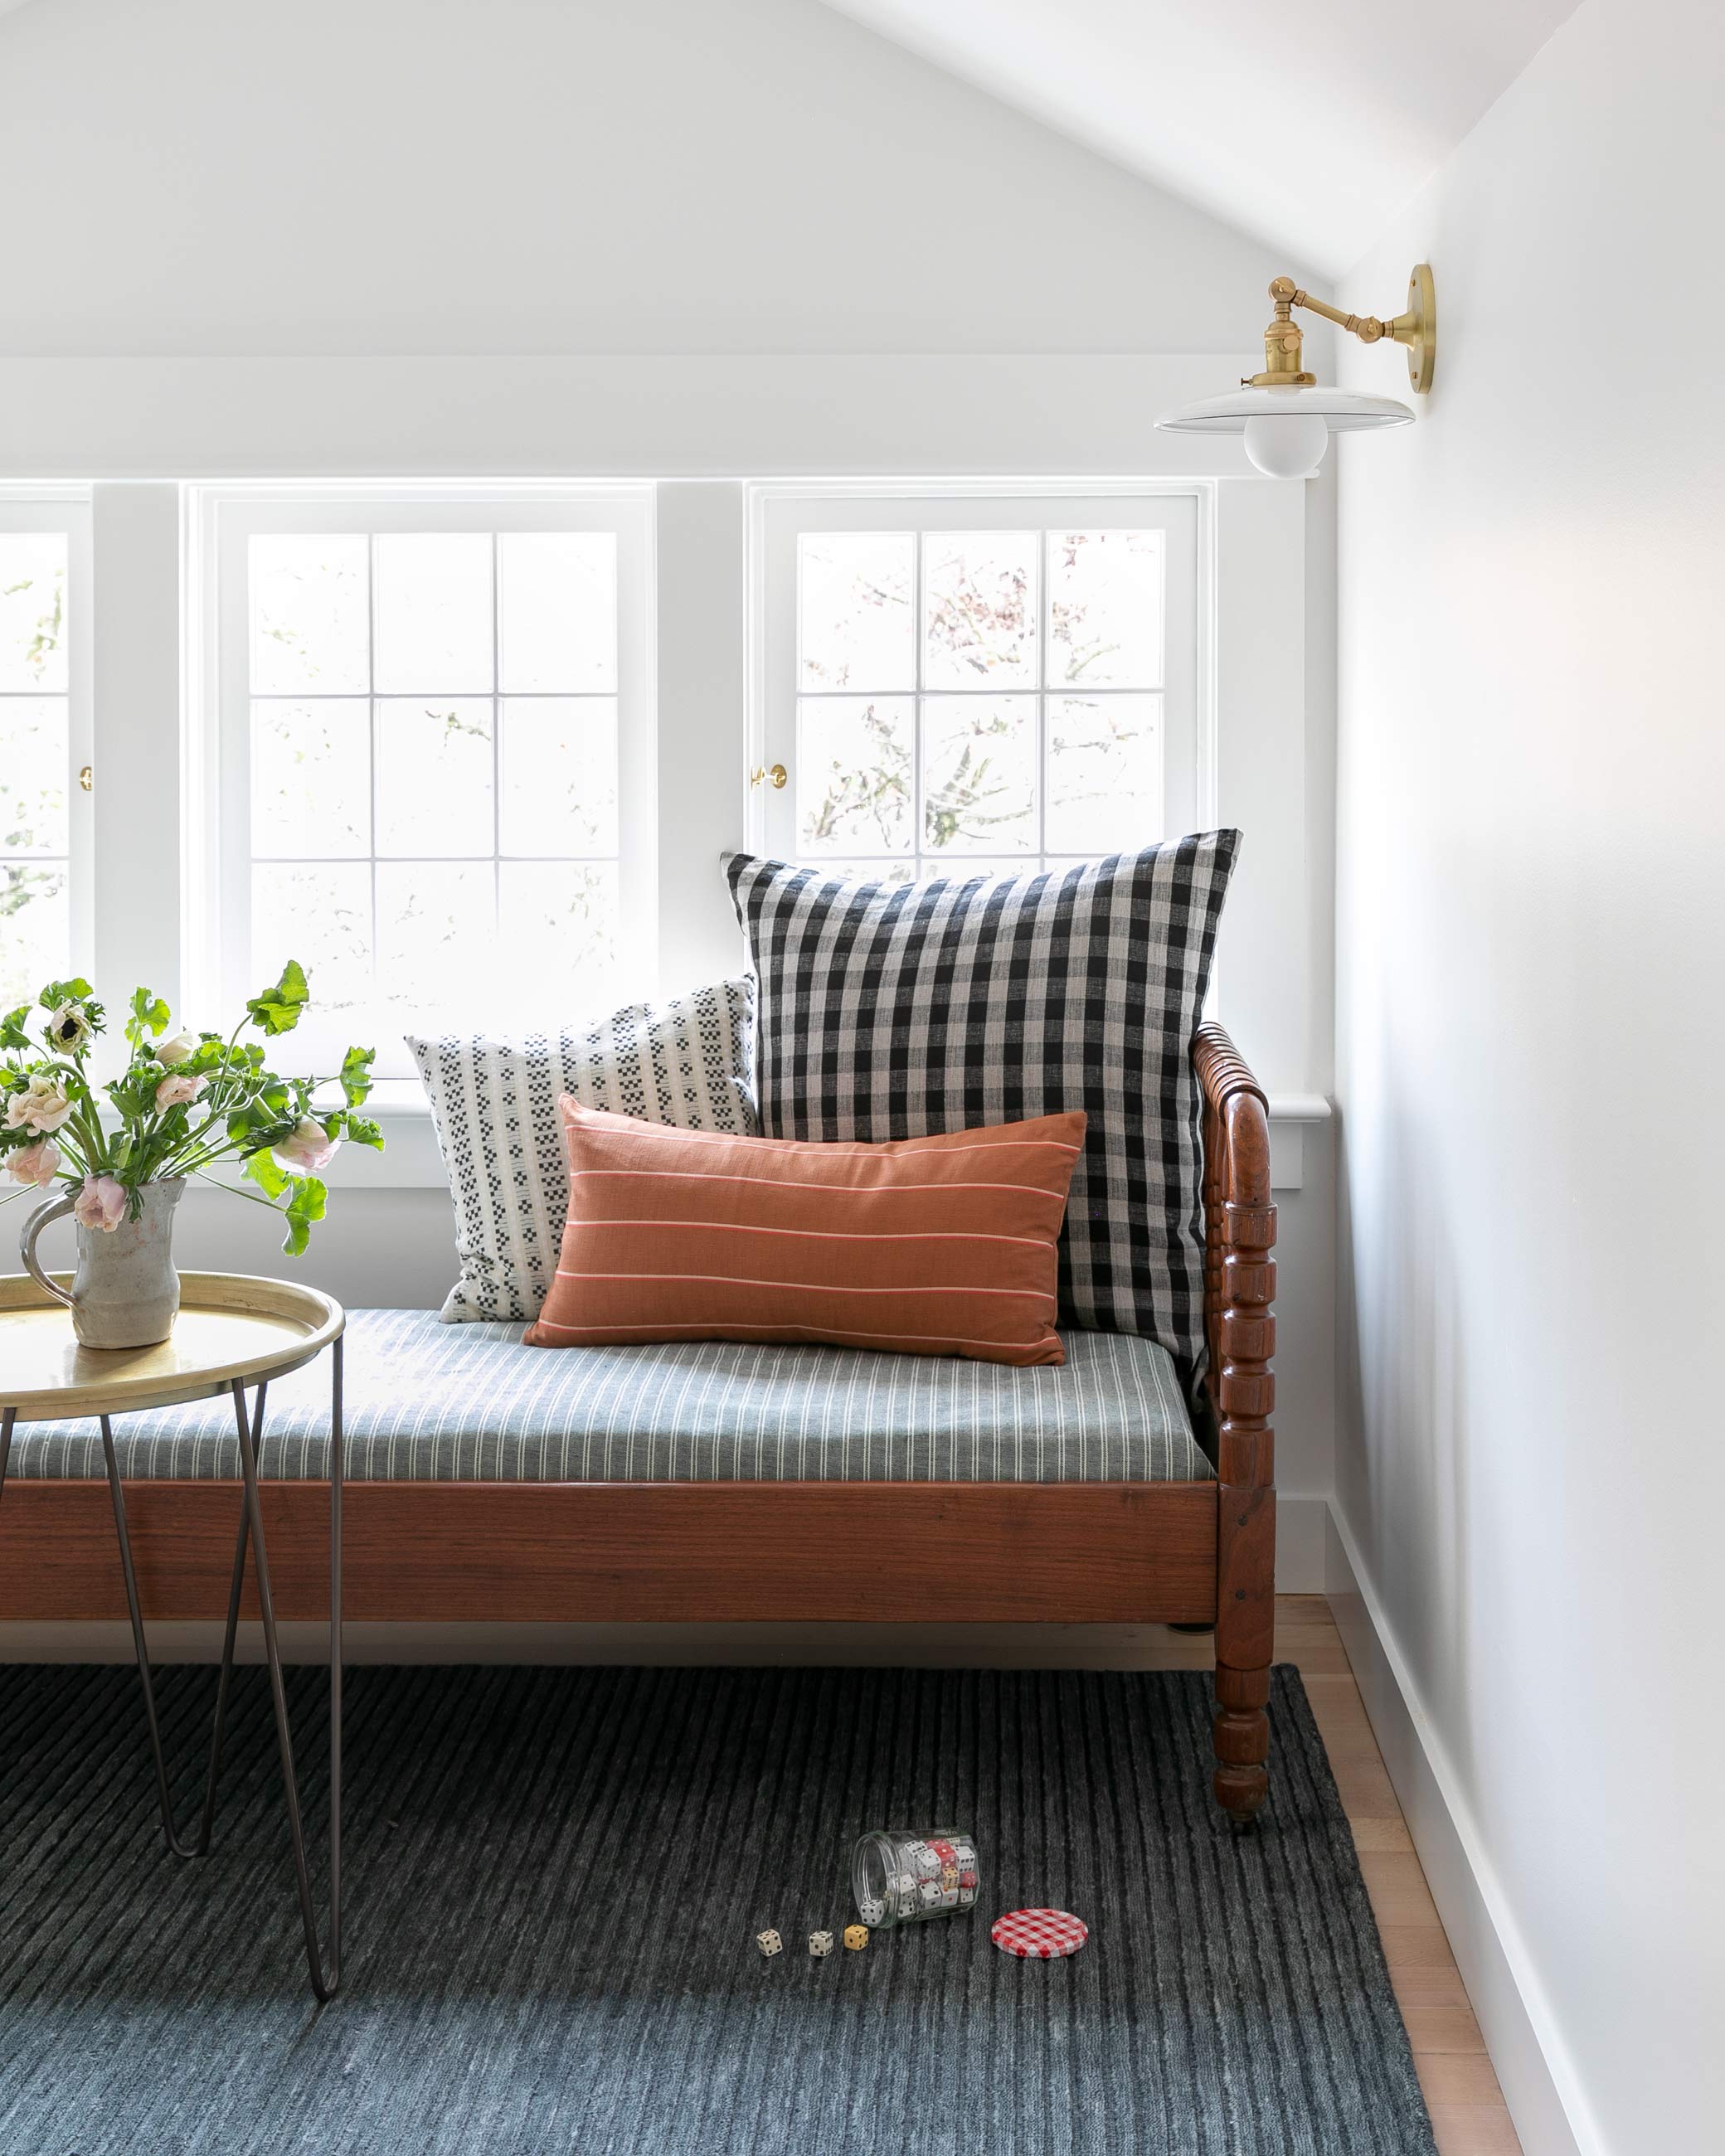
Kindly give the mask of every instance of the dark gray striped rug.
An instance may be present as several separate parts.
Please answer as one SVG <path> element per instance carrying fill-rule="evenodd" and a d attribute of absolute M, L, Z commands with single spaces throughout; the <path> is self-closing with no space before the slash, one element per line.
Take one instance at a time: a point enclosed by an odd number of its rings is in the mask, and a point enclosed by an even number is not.
<path fill-rule="evenodd" d="M 460 2156 L 1433 2156 L 1430 2133 L 1337 1792 L 1296 1675 L 1276 1671 L 1274 1797 L 1259 1832 L 1235 1837 L 1208 1802 L 1208 1681 L 1195 1674 L 358 1668 L 351 1676 L 348 1727 L 348 1973 L 341 1996 L 317 2013 L 306 1991 L 264 1687 L 244 1671 L 214 1857 L 182 1869 L 160 1847 L 133 1671 L 112 1668 L 0 1670 L 0 2147 L 8 2155 Z M 865 1825 L 942 1821 L 974 1827 L 984 1867 L 982 1907 L 811 1962 L 803 1935 L 848 1920 L 847 1850 Z M 991 1915 L 1024 1902 L 1070 1907 L 1091 1923 L 1091 1943 L 1070 1963 L 1018 1964 L 990 1946 Z M 213 1673 L 175 1669 L 160 1677 L 165 1722 L 192 1800 Z M 321 1819 L 321 1677 L 303 1671 L 291 1682 L 316 1817 Z M 786 1952 L 763 1963 L 751 1935 L 773 1923 Z"/>

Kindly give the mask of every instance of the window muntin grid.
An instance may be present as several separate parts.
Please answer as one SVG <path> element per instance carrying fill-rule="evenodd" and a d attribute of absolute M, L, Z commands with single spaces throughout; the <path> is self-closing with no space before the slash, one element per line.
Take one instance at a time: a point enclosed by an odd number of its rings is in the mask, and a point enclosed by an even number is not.
<path fill-rule="evenodd" d="M 434 511 L 422 527 L 362 530 L 252 530 L 245 548 L 244 724 L 249 976 L 270 977 L 290 955 L 307 967 L 315 997 L 301 1056 L 370 1029 L 397 1050 L 403 1029 L 533 1024 L 603 1003 L 618 972 L 622 839 L 619 803 L 618 535 L 602 530 L 439 529 Z"/>
<path fill-rule="evenodd" d="M 1165 829 L 1163 705 L 1167 682 L 1167 552 L 1161 528 L 1066 522 L 1030 527 L 802 530 L 795 547 L 795 855 L 841 873 L 898 880 L 944 872 L 1006 874 L 1153 842 Z"/>

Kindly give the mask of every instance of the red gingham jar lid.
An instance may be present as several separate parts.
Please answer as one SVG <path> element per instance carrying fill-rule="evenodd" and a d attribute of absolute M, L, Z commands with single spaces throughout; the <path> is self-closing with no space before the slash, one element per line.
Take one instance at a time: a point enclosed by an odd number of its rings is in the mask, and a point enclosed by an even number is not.
<path fill-rule="evenodd" d="M 1050 1908 L 1024 1908 L 1000 1916 L 991 1928 L 991 1939 L 1003 1951 L 1019 1958 L 1053 1958 L 1067 1957 L 1079 1950 L 1088 1938 L 1088 1926 L 1071 1913 Z"/>

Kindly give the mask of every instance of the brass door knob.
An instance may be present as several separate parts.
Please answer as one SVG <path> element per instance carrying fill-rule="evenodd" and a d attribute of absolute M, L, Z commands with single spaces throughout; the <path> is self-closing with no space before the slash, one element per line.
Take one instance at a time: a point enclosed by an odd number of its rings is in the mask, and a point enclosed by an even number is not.
<path fill-rule="evenodd" d="M 752 773 L 750 781 L 752 787 L 758 788 L 763 781 L 769 781 L 775 790 L 783 790 L 787 784 L 788 774 L 786 767 L 781 762 L 776 762 L 769 766 L 758 767 Z"/>

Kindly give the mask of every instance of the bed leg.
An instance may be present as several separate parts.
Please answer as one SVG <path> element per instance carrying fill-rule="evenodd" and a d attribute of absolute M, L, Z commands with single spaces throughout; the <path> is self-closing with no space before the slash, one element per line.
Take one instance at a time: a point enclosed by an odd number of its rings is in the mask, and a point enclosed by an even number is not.
<path fill-rule="evenodd" d="M 1219 1605 L 1214 1685 L 1216 1707 L 1212 1743 L 1216 1764 L 1212 1788 L 1218 1803 L 1238 1828 L 1250 1825 L 1268 1796 L 1268 1701 L 1274 1626 L 1274 1491 L 1270 1487 L 1227 1483 L 1219 1488 Z"/>
<path fill-rule="evenodd" d="M 1216 1640 L 1214 1790 L 1217 1801 L 1238 1827 L 1250 1825 L 1267 1798 L 1269 1672 L 1274 1646 L 1275 1591 L 1274 1379 L 1269 1365 L 1274 1346 L 1274 1208 L 1230 1203 L 1226 1205 L 1222 1307 L 1217 1336 L 1221 1353 L 1214 1395 L 1222 1414 L 1218 1435 L 1218 1602 Z"/>

